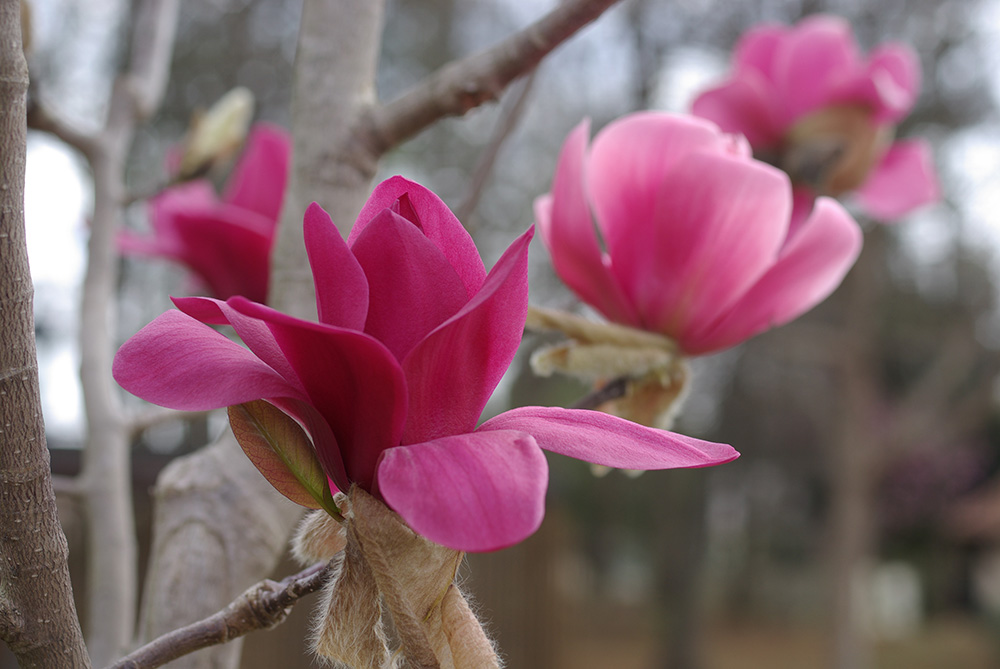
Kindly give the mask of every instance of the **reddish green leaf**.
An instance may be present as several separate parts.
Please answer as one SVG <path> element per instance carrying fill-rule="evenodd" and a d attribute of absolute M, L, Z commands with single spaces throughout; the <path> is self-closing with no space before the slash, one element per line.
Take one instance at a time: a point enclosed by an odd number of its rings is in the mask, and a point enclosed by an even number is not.
<path fill-rule="evenodd" d="M 335 513 L 337 507 L 329 508 L 332 503 L 326 476 L 318 460 L 309 437 L 296 421 L 263 399 L 228 407 L 231 428 L 246 455 L 273 487 L 293 502 L 309 508 L 322 508 Z"/>

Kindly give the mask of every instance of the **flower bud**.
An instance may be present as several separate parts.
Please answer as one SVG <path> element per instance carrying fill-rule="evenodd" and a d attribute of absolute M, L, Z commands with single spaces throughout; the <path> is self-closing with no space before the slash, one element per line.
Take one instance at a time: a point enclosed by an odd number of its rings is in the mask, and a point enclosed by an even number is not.
<path fill-rule="evenodd" d="M 254 106 L 254 96 L 246 87 L 237 87 L 230 91 L 217 101 L 208 111 L 193 119 L 183 150 L 176 181 L 184 181 L 198 177 L 236 152 L 246 137 L 253 114 Z"/>

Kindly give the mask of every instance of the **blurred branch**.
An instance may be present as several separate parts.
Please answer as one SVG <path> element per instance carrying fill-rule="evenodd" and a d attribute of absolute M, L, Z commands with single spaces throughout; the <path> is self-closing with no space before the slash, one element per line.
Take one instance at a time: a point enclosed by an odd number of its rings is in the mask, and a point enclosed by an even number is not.
<path fill-rule="evenodd" d="M 167 423 L 178 421 L 186 421 L 206 416 L 210 413 L 206 411 L 182 411 L 160 407 L 149 407 L 128 421 L 130 436 L 134 438 L 145 430 Z"/>
<path fill-rule="evenodd" d="M 33 292 L 28 263 L 24 215 L 24 190 L 26 155 L 26 97 L 29 81 L 21 40 L 20 1 L 0 0 L 0 259 L 0 397 L 0 566 L 0 639 L 8 645 L 20 667 L 76 668 L 90 666 L 75 608 L 68 567 L 68 547 L 58 519 L 42 416 L 33 317 Z"/>
<path fill-rule="evenodd" d="M 490 143 L 483 152 L 474 172 L 464 201 L 457 207 L 456 216 L 468 229 L 471 225 L 470 219 L 475 210 L 502 147 L 517 125 L 524 111 L 537 75 L 537 68 L 522 82 L 516 92 L 512 92 L 512 102 L 502 111 L 502 115 L 494 130 Z"/>
<path fill-rule="evenodd" d="M 536 67 L 543 58 L 586 25 L 596 19 L 618 0 L 567 0 L 537 21 L 491 48 L 445 66 L 394 101 L 373 109 L 366 119 L 366 131 L 377 155 L 381 155 L 442 118 L 462 115 L 486 102 L 497 99 L 505 88 L 515 79 Z"/>
<path fill-rule="evenodd" d="M 606 402 L 624 397 L 628 393 L 629 378 L 625 377 L 621 377 L 611 381 L 589 393 L 573 404 L 570 408 L 575 409 L 595 409 Z"/>
<path fill-rule="evenodd" d="M 153 669 L 198 650 L 225 643 L 257 630 L 269 629 L 285 621 L 293 606 L 303 597 L 322 588 L 332 576 L 334 562 L 316 564 L 279 582 L 264 580 L 246 591 L 224 609 L 206 618 L 166 634 L 143 646 L 112 665 L 109 669 Z"/>
<path fill-rule="evenodd" d="M 50 110 L 45 108 L 37 98 L 33 98 L 27 110 L 27 125 L 30 129 L 51 134 L 72 148 L 77 149 L 89 162 L 96 151 L 96 138 L 86 133 L 78 131 L 59 118 Z"/>

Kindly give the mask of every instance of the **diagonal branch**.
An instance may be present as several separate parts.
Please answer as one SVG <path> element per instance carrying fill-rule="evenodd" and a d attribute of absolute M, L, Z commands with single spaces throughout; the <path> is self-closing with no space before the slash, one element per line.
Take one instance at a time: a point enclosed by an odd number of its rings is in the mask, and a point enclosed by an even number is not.
<path fill-rule="evenodd" d="M 495 100 L 511 82 L 534 68 L 543 58 L 585 26 L 597 18 L 618 0 L 568 0 L 534 23 L 491 48 L 445 66 L 396 100 L 373 110 L 366 120 L 368 135 L 376 154 L 381 155 L 442 118 L 462 115 L 486 102 Z"/>
<path fill-rule="evenodd" d="M 277 583 L 270 580 L 264 580 L 246 591 L 224 609 L 204 619 L 163 635 L 116 662 L 110 669 L 154 669 L 183 656 L 204 648 L 225 643 L 257 630 L 269 629 L 285 621 L 293 606 L 303 597 L 322 588 L 333 575 L 336 559 L 327 564 L 318 563 Z"/>

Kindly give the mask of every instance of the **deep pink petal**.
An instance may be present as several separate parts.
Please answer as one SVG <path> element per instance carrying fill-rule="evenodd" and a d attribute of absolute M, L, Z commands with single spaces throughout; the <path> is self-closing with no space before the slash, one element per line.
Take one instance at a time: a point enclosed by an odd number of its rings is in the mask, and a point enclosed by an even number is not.
<path fill-rule="evenodd" d="M 511 244 L 489 274 L 480 292 L 459 312 L 432 332 L 412 350 L 403 363 L 409 390 L 409 414 L 401 443 L 408 444 L 423 442 L 450 435 L 471 432 L 492 392 L 509 366 L 521 341 L 526 317 L 528 295 L 527 272 L 528 246 L 534 231 L 530 229 Z"/>
<path fill-rule="evenodd" d="M 820 15 L 801 20 L 787 35 L 782 44 L 775 63 L 774 81 L 779 98 L 782 102 L 779 108 L 785 113 L 785 121 L 790 122 L 806 113 L 822 107 L 829 103 L 832 92 L 839 83 L 861 69 L 860 57 L 849 23 L 841 18 L 828 15 Z"/>
<path fill-rule="evenodd" d="M 743 134 L 753 147 L 760 149 L 772 148 L 780 142 L 784 129 L 778 124 L 780 115 L 776 109 L 773 89 L 755 71 L 740 73 L 733 79 L 698 96 L 692 104 L 692 114 L 716 123 L 724 132 Z"/>
<path fill-rule="evenodd" d="M 367 317 L 369 302 L 369 287 L 363 270 L 343 239 L 327 212 L 315 202 L 308 207 L 304 217 L 304 231 L 305 243 L 314 279 L 319 320 L 323 323 L 349 329 L 362 330 Z"/>
<path fill-rule="evenodd" d="M 880 220 L 891 222 L 924 205 L 940 200 L 941 194 L 930 145 L 921 139 L 895 142 L 856 194 L 858 201 L 868 214 Z"/>
<path fill-rule="evenodd" d="M 856 260 L 862 246 L 862 233 L 859 226 L 835 200 L 823 197 L 817 200 L 810 216 L 784 248 L 780 259 L 732 309 L 711 326 L 699 332 L 693 332 L 681 346 L 690 353 L 698 354 L 727 348 L 772 327 L 786 323 L 812 308 L 835 290 Z"/>
<path fill-rule="evenodd" d="M 228 181 L 223 200 L 235 206 L 258 213 L 274 226 L 279 219 L 287 179 L 291 150 L 291 136 L 283 129 L 272 124 L 257 123 L 252 128 L 247 138 L 244 150 Z"/>
<path fill-rule="evenodd" d="M 486 276 L 486 271 L 478 251 L 471 237 L 445 203 L 436 194 L 420 185 L 397 175 L 382 182 L 375 189 L 359 215 L 348 237 L 348 245 L 353 247 L 355 241 L 379 211 L 393 208 L 399 200 L 405 196 L 404 211 L 398 211 L 422 229 L 424 233 L 444 254 L 463 281 L 469 298 L 480 290 Z"/>
<path fill-rule="evenodd" d="M 337 440 L 329 424 L 319 411 L 307 401 L 291 398 L 276 398 L 268 400 L 280 409 L 298 420 L 310 436 L 319 460 L 331 484 L 331 494 L 335 494 L 338 490 L 348 491 L 351 483 Z"/>
<path fill-rule="evenodd" d="M 210 298 L 196 297 L 174 298 L 172 300 L 176 307 L 184 313 L 204 323 L 211 325 L 230 325 L 248 348 L 267 365 L 279 373 L 292 385 L 301 390 L 305 394 L 302 384 L 275 340 L 274 336 L 266 323 L 256 318 L 249 317 L 234 309 L 226 302 Z"/>
<path fill-rule="evenodd" d="M 380 340 L 401 362 L 413 347 L 435 328 L 459 311 L 468 300 L 465 286 L 445 255 L 413 223 L 388 209 L 384 209 L 375 215 L 363 232 L 354 241 L 351 251 L 366 275 L 370 293 L 370 303 L 363 331 Z"/>
<path fill-rule="evenodd" d="M 450 436 L 426 442 L 386 450 L 378 469 L 379 491 L 387 503 L 418 533 L 433 541 L 456 550 L 480 552 L 497 550 L 518 543 L 533 533 L 542 522 L 548 470 L 545 458 L 532 436 L 522 432 L 500 430 Z"/>
<path fill-rule="evenodd" d="M 381 343 L 362 333 L 295 318 L 241 298 L 233 298 L 228 304 L 243 314 L 266 322 L 279 346 L 307 392 L 310 400 L 328 422 L 339 445 L 350 479 L 369 490 L 373 480 L 376 463 L 383 449 L 398 445 L 407 410 L 406 382 L 398 363 Z"/>
<path fill-rule="evenodd" d="M 791 187 L 785 174 L 765 164 L 720 153 L 696 152 L 685 155 L 684 167 L 665 176 L 655 191 L 653 199 L 623 180 L 615 190 L 631 202 L 625 219 L 606 218 L 606 226 L 632 230 L 632 238 L 623 240 L 611 251 L 615 271 L 641 316 L 645 328 L 682 339 L 687 331 L 715 318 L 737 300 L 773 263 L 786 237 L 791 209 Z M 648 209 L 639 209 L 638 202 L 648 203 Z"/>
<path fill-rule="evenodd" d="M 479 433 L 495 430 L 519 430 L 531 434 L 542 449 L 609 467 L 645 470 L 703 467 L 725 463 L 735 459 L 740 455 L 729 445 L 705 441 L 667 431 L 647 427 L 597 411 L 532 406 L 513 409 L 488 420 L 478 429 Z"/>
<path fill-rule="evenodd" d="M 595 225 L 585 193 L 583 170 L 590 122 L 582 121 L 568 136 L 561 151 L 550 195 L 539 198 L 535 203 L 535 216 L 543 239 L 550 252 L 554 268 L 564 282 L 586 302 L 599 310 L 612 321 L 638 326 L 638 318 L 614 277 L 605 264 L 597 237 Z"/>
<path fill-rule="evenodd" d="M 148 401 L 174 409 L 199 411 L 224 407 L 258 399 L 277 397 L 303 398 L 299 391 L 247 349 L 231 341 L 211 328 L 176 310 L 169 310 L 147 325 L 122 345 L 115 357 L 112 370 L 114 378 L 126 390 Z"/>
<path fill-rule="evenodd" d="M 272 237 L 267 233 L 260 232 L 260 217 L 255 213 L 226 206 L 221 206 L 210 212 L 176 211 L 173 216 L 174 233 L 183 250 L 181 260 L 204 280 L 214 296 L 221 299 L 241 295 L 255 301 L 266 302 L 269 273 L 268 263 Z"/>

